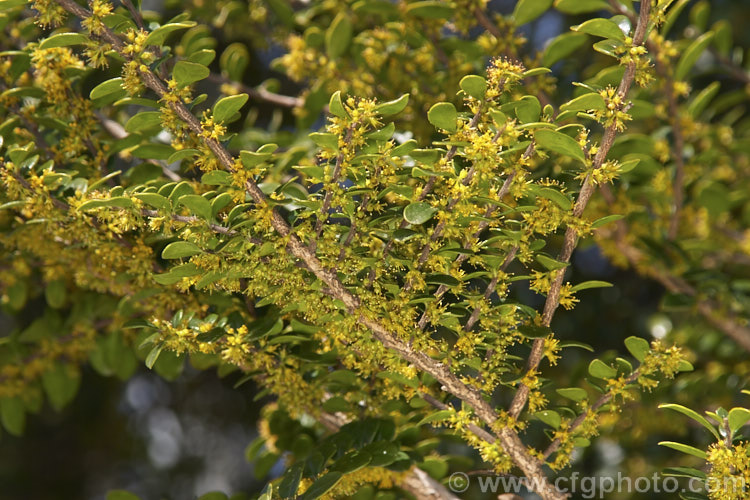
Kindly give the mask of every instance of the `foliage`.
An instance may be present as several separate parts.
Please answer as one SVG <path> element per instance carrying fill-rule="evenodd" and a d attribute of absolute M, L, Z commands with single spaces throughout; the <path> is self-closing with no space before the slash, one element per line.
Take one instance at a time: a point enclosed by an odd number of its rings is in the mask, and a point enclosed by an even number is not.
<path fill-rule="evenodd" d="M 694 328 L 720 331 L 743 349 L 750 350 L 748 278 L 750 244 L 748 76 L 726 20 L 707 28 L 708 3 L 692 5 L 686 37 L 674 34 L 689 1 L 519 1 L 507 17 L 487 11 L 487 1 L 320 1 L 299 9 L 282 0 L 198 2 L 171 19 L 140 10 L 138 3 L 91 0 L 85 7 L 72 0 L 0 0 L 1 52 L 0 275 L 3 308 L 14 315 L 37 307 L 35 321 L 0 339 L 0 420 L 9 434 L 22 435 L 27 415 L 39 412 L 45 399 L 58 411 L 77 393 L 82 363 L 104 375 L 128 379 L 141 362 L 169 380 L 179 376 L 187 359 L 194 368 L 255 380 L 275 402 L 265 408 L 258 439 L 246 452 L 262 477 L 281 459 L 287 472 L 269 481 L 262 498 L 317 498 L 404 491 L 420 497 L 414 478 L 447 479 L 452 471 L 485 468 L 532 478 L 543 499 L 566 498 L 550 482 L 612 420 L 664 380 L 691 369 L 691 335 L 677 346 L 630 336 L 622 341 L 630 356 L 589 355 L 586 381 L 554 371 L 581 342 L 562 342 L 552 319 L 613 284 L 600 280 L 581 280 L 570 265 L 576 246 L 596 244 L 609 260 L 665 287 L 664 312 L 690 316 Z M 685 406 L 673 405 L 717 438 L 707 451 L 671 441 L 663 444 L 707 460 L 708 472 L 677 470 L 705 480 L 747 472 L 747 441 L 738 433 L 750 413 L 740 408 L 709 413 L 710 421 Z M 270 41 L 286 47 L 274 66 L 303 88 L 298 98 L 282 95 L 277 81 L 248 86 L 249 45 Z M 518 30 L 552 9 L 578 21 L 536 53 Z M 446 445 L 458 441 L 478 453 L 457 461 Z M 247 18 L 259 28 L 247 34 Z"/>

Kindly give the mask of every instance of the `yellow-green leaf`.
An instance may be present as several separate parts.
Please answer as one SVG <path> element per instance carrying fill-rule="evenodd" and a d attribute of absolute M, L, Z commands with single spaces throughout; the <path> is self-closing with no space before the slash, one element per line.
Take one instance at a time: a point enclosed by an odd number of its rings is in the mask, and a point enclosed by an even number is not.
<path fill-rule="evenodd" d="M 173 76 L 179 86 L 183 87 L 204 79 L 210 75 L 210 70 L 205 66 L 196 63 L 185 61 L 178 61 L 175 65 L 173 72 Z"/>
<path fill-rule="evenodd" d="M 90 99 L 96 99 L 115 93 L 124 93 L 125 91 L 122 86 L 123 79 L 121 77 L 117 77 L 103 82 L 98 85 L 91 90 L 90 95 Z"/>
<path fill-rule="evenodd" d="M 607 39 L 614 39 L 624 43 L 625 39 L 625 35 L 618 24 L 608 19 L 600 18 L 594 18 L 596 19 L 591 19 L 577 26 L 570 28 L 574 31 L 601 37 Z"/>
<path fill-rule="evenodd" d="M 384 117 L 394 115 L 399 113 L 403 111 L 406 107 L 408 103 L 409 99 L 409 94 L 405 94 L 398 99 L 381 103 L 375 106 L 374 110 Z"/>
<path fill-rule="evenodd" d="M 577 14 L 600 11 L 608 8 L 608 3 L 604 0 L 555 0 L 554 7 L 558 10 L 567 14 Z"/>
<path fill-rule="evenodd" d="M 87 43 L 89 39 L 85 35 L 78 33 L 58 33 L 44 40 L 39 44 L 39 48 L 46 49 L 71 46 L 74 45 L 78 45 Z"/>
<path fill-rule="evenodd" d="M 461 89 L 468 95 L 478 100 L 483 100 L 487 86 L 486 80 L 482 77 L 477 75 L 468 75 L 461 79 L 460 84 Z"/>
<path fill-rule="evenodd" d="M 228 96 L 221 99 L 216 102 L 213 109 L 213 116 L 216 122 L 226 122 L 245 105 L 249 98 L 248 94 L 238 94 L 236 95 Z"/>
<path fill-rule="evenodd" d="M 706 453 L 703 451 L 694 447 L 680 443 L 668 441 L 663 441 L 658 443 L 659 445 L 668 447 L 686 454 L 694 456 L 705 460 L 707 457 Z"/>
<path fill-rule="evenodd" d="M 617 377 L 617 370 L 601 361 L 602 360 L 594 359 L 589 365 L 588 370 L 589 374 L 596 378 L 605 379 L 611 379 Z"/>
<path fill-rule="evenodd" d="M 341 12 L 336 17 L 327 30 L 325 37 L 326 51 L 330 59 L 336 59 L 345 53 L 351 41 L 353 30 L 351 21 L 345 12 Z"/>
<path fill-rule="evenodd" d="M 183 241 L 176 241 L 166 246 L 162 252 L 162 259 L 175 259 L 187 257 L 201 253 L 201 250 L 198 246 L 191 242 Z"/>
<path fill-rule="evenodd" d="M 709 32 L 702 35 L 691 43 L 683 52 L 676 66 L 674 75 L 676 80 L 684 80 L 690 70 L 695 64 L 702 53 L 703 53 L 710 43 L 714 35 L 714 32 Z"/>
<path fill-rule="evenodd" d="M 539 17 L 552 6 L 553 0 L 519 0 L 516 5 L 513 12 L 513 18 L 518 26 L 525 24 Z"/>
<path fill-rule="evenodd" d="M 428 112 L 428 119 L 431 124 L 440 129 L 446 130 L 450 132 L 455 132 L 457 128 L 457 113 L 456 109 L 452 103 L 445 102 L 441 102 L 432 106 Z"/>
<path fill-rule="evenodd" d="M 169 23 L 159 27 L 152 31 L 146 38 L 145 45 L 162 45 L 168 36 L 172 33 L 178 30 L 194 27 L 196 23 L 192 21 L 183 21 L 185 22 L 173 23 Z"/>
<path fill-rule="evenodd" d="M 540 129 L 535 132 L 535 139 L 538 147 L 574 158 L 584 163 L 585 161 L 583 150 L 576 140 L 560 132 L 548 129 Z"/>

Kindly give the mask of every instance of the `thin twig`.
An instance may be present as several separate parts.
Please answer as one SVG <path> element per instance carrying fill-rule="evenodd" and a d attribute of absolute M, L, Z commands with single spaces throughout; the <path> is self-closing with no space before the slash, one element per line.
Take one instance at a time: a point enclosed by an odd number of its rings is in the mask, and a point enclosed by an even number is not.
<path fill-rule="evenodd" d="M 599 409 L 610 402 L 613 397 L 613 391 L 608 391 L 597 399 L 586 411 L 582 413 L 571 423 L 567 429 L 568 434 L 572 434 L 585 421 L 588 416 L 594 413 Z M 559 448 L 561 441 L 558 437 L 545 450 L 542 456 L 546 459 Z M 625 385 L 633 383 L 640 375 L 640 369 L 636 369 L 625 381 Z"/>
<path fill-rule="evenodd" d="M 227 84 L 235 87 L 242 92 L 246 93 L 253 99 L 257 101 L 264 101 L 281 107 L 290 108 L 300 107 L 304 104 L 304 100 L 298 97 L 288 96 L 272 92 L 262 87 L 251 87 L 240 82 L 233 81 L 221 75 L 213 73 L 207 78 L 211 81 L 221 84 Z"/>

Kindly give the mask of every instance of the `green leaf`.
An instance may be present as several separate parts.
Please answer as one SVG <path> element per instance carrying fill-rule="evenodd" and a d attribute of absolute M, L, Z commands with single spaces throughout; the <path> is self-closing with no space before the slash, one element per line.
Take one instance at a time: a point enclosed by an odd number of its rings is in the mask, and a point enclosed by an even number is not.
<path fill-rule="evenodd" d="M 395 124 L 392 122 L 380 129 L 366 134 L 366 138 L 369 140 L 386 141 L 390 139 L 395 131 Z"/>
<path fill-rule="evenodd" d="M 346 52 L 349 46 L 352 37 L 353 31 L 351 20 L 345 12 L 341 12 L 336 17 L 326 31 L 325 38 L 326 51 L 330 59 L 335 60 Z"/>
<path fill-rule="evenodd" d="M 515 103 L 515 112 L 517 117 L 521 123 L 530 123 L 537 122 L 539 119 L 541 111 L 541 105 L 538 99 L 533 96 L 525 96 Z"/>
<path fill-rule="evenodd" d="M 404 210 L 403 217 L 409 224 L 416 225 L 422 224 L 430 219 L 436 211 L 429 203 L 423 202 L 411 202 Z"/>
<path fill-rule="evenodd" d="M 602 10 L 606 10 L 609 6 L 605 0 L 555 0 L 554 7 L 558 10 L 567 14 L 577 14 L 593 12 Z"/>
<path fill-rule="evenodd" d="M 168 273 L 159 274 L 153 276 L 154 281 L 160 284 L 169 286 L 179 282 L 182 278 L 195 276 L 202 273 L 194 263 L 185 263 L 171 268 Z"/>
<path fill-rule="evenodd" d="M 426 472 L 434 479 L 440 479 L 444 477 L 449 470 L 449 465 L 444 459 L 434 458 L 429 458 L 422 462 L 418 464 L 419 468 Z"/>
<path fill-rule="evenodd" d="M 187 257 L 201 253 L 201 250 L 198 246 L 191 242 L 183 241 L 176 241 L 166 246 L 162 252 L 162 259 L 175 259 Z"/>
<path fill-rule="evenodd" d="M 320 133 L 317 132 L 309 134 L 310 139 L 318 146 L 324 149 L 334 151 L 338 151 L 338 135 L 331 133 Z"/>
<path fill-rule="evenodd" d="M 394 115 L 402 112 L 406 107 L 408 103 L 410 94 L 404 94 L 398 99 L 381 103 L 375 106 L 374 110 L 381 115 L 385 117 Z"/>
<path fill-rule="evenodd" d="M 112 490 L 107 493 L 106 500 L 140 500 L 139 497 L 125 490 Z"/>
<path fill-rule="evenodd" d="M 596 378 L 603 379 L 614 379 L 617 375 L 617 370 L 601 361 L 602 360 L 594 359 L 589 365 L 588 370 L 589 374 Z"/>
<path fill-rule="evenodd" d="M 451 410 L 440 410 L 429 415 L 425 417 L 416 424 L 418 427 L 425 424 L 440 421 L 444 421 L 450 418 L 455 412 Z"/>
<path fill-rule="evenodd" d="M 704 31 L 707 25 L 709 17 L 711 13 L 711 9 L 708 1 L 704 0 L 696 3 L 691 9 L 689 14 L 690 22 L 700 31 Z"/>
<path fill-rule="evenodd" d="M 158 359 L 163 347 L 159 345 L 152 348 L 148 354 L 145 360 L 145 364 L 149 369 L 153 369 L 154 365 Z"/>
<path fill-rule="evenodd" d="M 340 118 L 347 118 L 348 114 L 343 104 L 340 91 L 336 91 L 331 97 L 329 101 L 329 111 L 331 114 Z"/>
<path fill-rule="evenodd" d="M 53 368 L 43 373 L 42 378 L 42 385 L 49 401 L 51 405 L 55 410 L 59 411 L 65 407 L 74 397 L 78 390 L 80 382 L 80 373 L 77 368 L 72 366 L 56 363 Z"/>
<path fill-rule="evenodd" d="M 188 58 L 188 61 L 197 63 L 208 67 L 215 58 L 216 53 L 213 49 L 202 49 L 192 53 Z"/>
<path fill-rule="evenodd" d="M 62 33 L 56 34 L 42 41 L 39 45 L 39 49 L 46 49 L 78 45 L 87 43 L 90 40 L 85 35 L 78 33 L 74 33 Z"/>
<path fill-rule="evenodd" d="M 417 389 L 419 385 L 418 379 L 414 378 L 408 378 L 401 374 L 393 372 L 386 371 L 382 371 L 377 373 L 377 378 L 384 379 L 388 379 L 393 381 L 400 385 L 407 386 Z"/>
<path fill-rule="evenodd" d="M 279 147 L 275 144 L 266 144 L 254 152 L 246 151 L 241 151 L 240 154 L 241 161 L 246 168 L 251 168 L 260 164 L 272 157 L 273 152 Z"/>
<path fill-rule="evenodd" d="M 588 344 L 582 342 L 574 341 L 562 341 L 559 343 L 559 347 L 562 348 L 574 347 L 579 348 L 586 350 L 590 352 L 594 352 L 594 349 Z"/>
<path fill-rule="evenodd" d="M 351 411 L 352 409 L 351 405 L 344 398 L 340 396 L 335 396 L 326 400 L 322 405 L 323 410 L 330 413 Z"/>
<path fill-rule="evenodd" d="M 18 311 L 24 307 L 28 298 L 28 292 L 29 292 L 27 283 L 22 279 L 7 287 L 6 292 L 8 299 L 8 305 L 12 310 Z"/>
<path fill-rule="evenodd" d="M 45 289 L 45 298 L 50 307 L 57 309 L 61 308 L 65 304 L 66 294 L 66 289 L 64 281 L 60 280 L 56 280 L 48 283 Z"/>
<path fill-rule="evenodd" d="M 99 84 L 92 89 L 90 93 L 91 100 L 100 98 L 115 93 L 119 93 L 124 92 L 124 88 L 122 86 L 123 79 L 121 77 L 117 77 L 103 82 Z"/>
<path fill-rule="evenodd" d="M 0 11 L 4 10 L 8 10 L 14 8 L 24 6 L 28 4 L 28 0 L 0 0 Z"/>
<path fill-rule="evenodd" d="M 714 34 L 713 32 L 707 32 L 692 42 L 683 52 L 675 68 L 674 78 L 677 80 L 684 80 L 688 73 L 695 64 L 700 56 L 710 44 L 713 38 Z"/>
<path fill-rule="evenodd" d="M 21 436 L 25 427 L 26 415 L 25 406 L 22 400 L 17 397 L 5 397 L 0 399 L 0 420 L 7 431 L 14 436 Z"/>
<path fill-rule="evenodd" d="M 461 79 L 460 84 L 461 89 L 468 95 L 480 101 L 484 100 L 485 93 L 487 86 L 486 80 L 482 77 L 477 75 L 467 75 Z"/>
<path fill-rule="evenodd" d="M 297 492 L 304 468 L 304 462 L 299 462 L 292 465 L 285 473 L 279 487 L 278 493 L 283 498 L 291 498 L 295 496 Z"/>
<path fill-rule="evenodd" d="M 416 161 L 430 166 L 435 164 L 441 156 L 441 151 L 436 149 L 414 149 L 408 154 Z M 420 170 L 420 175 L 424 176 L 428 176 L 433 175 L 428 173 L 423 170 Z M 416 167 L 412 170 L 415 171 L 414 176 L 420 176 L 415 174 L 417 169 Z"/>
<path fill-rule="evenodd" d="M 445 102 L 441 102 L 432 106 L 428 112 L 428 121 L 437 128 L 446 130 L 450 132 L 455 132 L 457 128 L 457 113 L 456 109 L 452 103 Z"/>
<path fill-rule="evenodd" d="M 552 427 L 556 429 L 560 428 L 561 421 L 561 417 L 557 412 L 550 410 L 544 410 L 534 414 L 534 416 L 543 422 Z"/>
<path fill-rule="evenodd" d="M 578 111 L 601 110 L 605 109 L 606 106 L 603 97 L 598 93 L 587 93 L 576 98 L 564 104 L 560 108 L 561 111 Z"/>
<path fill-rule="evenodd" d="M 137 193 L 133 196 L 140 200 L 149 205 L 158 209 L 169 209 L 171 206 L 169 200 L 165 197 L 156 193 Z"/>
<path fill-rule="evenodd" d="M 161 113 L 158 111 L 146 111 L 135 114 L 127 121 L 125 126 L 125 130 L 130 133 L 137 133 L 146 129 L 161 128 Z"/>
<path fill-rule="evenodd" d="M 561 208 L 564 210 L 570 210 L 572 207 L 572 203 L 570 199 L 563 193 L 553 188 L 543 187 L 536 190 L 536 195 L 548 199 L 554 202 Z"/>
<path fill-rule="evenodd" d="M 6 210 L 12 209 L 18 207 L 25 206 L 27 202 L 26 200 L 16 200 L 18 201 L 13 201 L 5 203 L 1 205 L 0 206 L 0 210 Z"/>
<path fill-rule="evenodd" d="M 709 497 L 704 494 L 687 491 L 683 491 L 679 493 L 680 500 L 710 500 Z"/>
<path fill-rule="evenodd" d="M 705 452 L 701 450 L 691 446 L 680 443 L 668 441 L 663 441 L 658 443 L 659 445 L 668 447 L 686 454 L 694 456 L 705 460 L 707 457 Z"/>
<path fill-rule="evenodd" d="M 347 454 L 339 459 L 331 466 L 331 470 L 339 471 L 345 474 L 349 474 L 361 469 L 369 464 L 373 457 L 369 453 L 362 451 L 355 451 Z"/>
<path fill-rule="evenodd" d="M 513 12 L 513 17 L 517 26 L 525 24 L 539 17 L 552 6 L 554 0 L 519 0 L 517 3 Z"/>
<path fill-rule="evenodd" d="M 581 147 L 576 140 L 560 132 L 547 129 L 540 129 L 535 132 L 535 138 L 537 145 L 543 149 L 551 151 L 571 157 L 585 163 L 585 158 Z"/>
<path fill-rule="evenodd" d="M 455 8 L 451 3 L 442 1 L 429 0 L 425 1 L 419 1 L 408 4 L 406 8 L 407 14 L 417 17 L 428 19 L 449 19 L 453 14 Z"/>
<path fill-rule="evenodd" d="M 661 29 L 660 30 L 660 34 L 665 37 L 669 32 L 673 26 L 682 11 L 690 3 L 694 0 L 679 0 L 671 6 L 667 12 L 666 19 Z"/>
<path fill-rule="evenodd" d="M 715 81 L 710 84 L 695 96 L 688 106 L 688 113 L 694 118 L 699 117 L 705 110 L 710 102 L 717 94 L 721 86 L 720 82 Z"/>
<path fill-rule="evenodd" d="M 572 287 L 571 290 L 573 292 L 589 289 L 596 288 L 604 288 L 614 286 L 610 283 L 605 281 L 591 280 L 589 281 L 582 282 Z"/>
<path fill-rule="evenodd" d="M 549 271 L 553 271 L 565 268 L 570 264 L 567 262 L 562 262 L 540 253 L 535 256 L 536 260 L 541 264 Z"/>
<path fill-rule="evenodd" d="M 601 227 L 611 222 L 623 219 L 625 216 L 618 214 L 612 214 L 598 219 L 592 223 L 591 227 L 594 229 Z"/>
<path fill-rule="evenodd" d="M 191 213 L 207 220 L 211 220 L 212 212 L 210 201 L 202 196 L 193 194 L 182 195 L 178 200 L 178 203 L 183 205 L 189 209 Z"/>
<path fill-rule="evenodd" d="M 441 274 L 437 273 L 435 274 L 430 274 L 425 277 L 425 282 L 431 284 L 438 284 L 447 286 L 451 287 L 458 286 L 461 282 L 454 277 L 446 274 Z"/>
<path fill-rule="evenodd" d="M 238 112 L 245 104 L 250 97 L 246 94 L 236 94 L 238 95 L 227 96 L 217 101 L 213 109 L 213 116 L 216 121 L 221 122 L 226 122 Z"/>
<path fill-rule="evenodd" d="M 336 471 L 326 474 L 318 479 L 306 490 L 304 494 L 299 497 L 299 500 L 311 500 L 319 498 L 332 489 L 340 480 L 343 477 L 343 473 Z"/>
<path fill-rule="evenodd" d="M 560 388 L 555 391 L 561 396 L 574 401 L 579 402 L 584 400 L 588 397 L 588 393 L 584 389 L 578 388 Z"/>
<path fill-rule="evenodd" d="M 697 469 L 692 468 L 688 467 L 670 467 L 666 468 L 662 471 L 662 475 L 667 476 L 679 477 L 692 478 L 694 477 L 703 480 L 707 477 L 705 473 Z"/>
<path fill-rule="evenodd" d="M 201 177 L 201 183 L 208 185 L 230 185 L 232 181 L 232 177 L 230 173 L 225 171 L 219 170 L 213 170 L 208 172 Z"/>
<path fill-rule="evenodd" d="M 228 76 L 231 81 L 241 81 L 250 60 L 250 55 L 244 44 L 236 42 L 231 44 L 225 49 L 220 57 L 219 63 L 222 73 Z"/>
<path fill-rule="evenodd" d="M 181 161 L 185 159 L 192 158 L 196 156 L 201 153 L 196 149 L 188 148 L 179 150 L 174 153 L 166 160 L 168 164 Z"/>
<path fill-rule="evenodd" d="M 182 87 L 189 85 L 206 78 L 210 75 L 210 70 L 205 66 L 196 63 L 185 61 L 179 61 L 174 65 L 173 76 L 179 86 Z"/>
<path fill-rule="evenodd" d="M 625 35 L 618 25 L 614 22 L 608 19 L 596 18 L 595 19 L 591 19 L 577 26 L 572 27 L 571 29 L 576 32 L 585 33 L 607 39 L 613 39 L 621 42 L 625 42 Z"/>
<path fill-rule="evenodd" d="M 741 428 L 747 424 L 750 419 L 750 410 L 743 408 L 734 408 L 729 411 L 728 420 L 729 426 L 732 432 L 735 433 Z"/>
<path fill-rule="evenodd" d="M 730 57 L 730 54 L 734 45 L 732 29 L 732 25 L 726 18 L 718 21 L 712 26 L 712 30 L 715 34 L 714 39 L 714 44 L 716 47 L 718 52 L 725 57 Z"/>
<path fill-rule="evenodd" d="M 679 404 L 662 404 L 657 407 L 663 409 L 668 409 L 682 414 L 690 418 L 704 427 L 719 441 L 722 439 L 719 433 L 713 425 L 704 417 L 695 411 Z M 628 339 L 634 339 L 637 337 L 631 337 Z M 638 360 L 642 362 L 642 359 Z M 627 346 L 627 339 L 626 344 Z"/>
<path fill-rule="evenodd" d="M 537 325 L 519 325 L 517 328 L 518 332 L 522 334 L 524 337 L 532 339 L 546 338 L 553 332 L 549 327 Z"/>
<path fill-rule="evenodd" d="M 574 53 L 585 44 L 588 39 L 588 35 L 584 33 L 563 33 L 552 40 L 545 49 L 542 60 L 542 64 L 549 67 L 561 60 Z"/>
<path fill-rule="evenodd" d="M 147 159 L 166 160 L 175 152 L 172 146 L 164 144 L 149 144 L 151 143 L 141 145 L 132 150 L 132 155 L 138 158 Z"/>
<path fill-rule="evenodd" d="M 152 31 L 146 38 L 144 44 L 147 45 L 162 45 L 168 36 L 172 33 L 179 30 L 193 27 L 197 24 L 192 21 L 183 21 L 185 22 L 173 23 L 169 23 L 161 26 Z"/>
<path fill-rule="evenodd" d="M 677 369 L 680 372 L 689 372 L 694 370 L 694 369 L 693 365 L 688 361 L 683 359 L 679 361 Z"/>
<path fill-rule="evenodd" d="M 646 340 L 639 337 L 631 336 L 624 340 L 624 344 L 632 356 L 640 362 L 643 362 L 647 355 L 650 351 L 650 345 Z"/>
<path fill-rule="evenodd" d="M 392 157 L 398 157 L 402 156 L 407 155 L 413 151 L 418 145 L 416 141 L 411 139 L 395 147 L 391 152 Z"/>
<path fill-rule="evenodd" d="M 287 0 L 266 0 L 269 6 L 273 12 L 279 19 L 285 25 L 290 28 L 294 26 L 294 11 Z"/>

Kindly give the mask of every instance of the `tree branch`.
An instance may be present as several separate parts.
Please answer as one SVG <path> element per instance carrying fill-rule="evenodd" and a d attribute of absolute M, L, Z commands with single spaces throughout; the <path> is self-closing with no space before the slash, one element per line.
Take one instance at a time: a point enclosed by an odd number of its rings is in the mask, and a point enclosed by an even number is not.
<path fill-rule="evenodd" d="M 548 328 L 559 305 L 560 296 L 566 268 L 559 270 L 553 280 L 543 309 L 542 324 Z M 614 123 L 605 129 L 603 138 L 592 165 L 595 170 L 601 168 L 614 142 L 618 126 Z M 641 5 L 640 13 L 633 37 L 633 46 L 639 46 L 644 44 L 649 17 L 651 3 L 644 1 Z M 581 217 L 596 187 L 589 174 L 585 179 L 572 213 L 574 217 Z M 578 236 L 575 228 L 568 227 L 565 233 L 563 245 L 557 260 L 568 263 L 578 242 Z M 529 396 L 530 389 L 526 384 L 521 383 L 511 403 L 509 412 L 512 417 L 517 418 L 523 409 Z M 627 66 L 617 91 L 623 103 L 626 96 L 634 80 L 636 71 L 636 62 L 630 62 Z M 545 339 L 535 339 L 526 367 L 527 372 L 533 372 L 539 365 L 543 356 Z"/>

